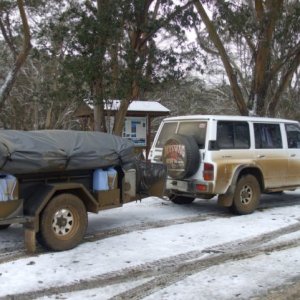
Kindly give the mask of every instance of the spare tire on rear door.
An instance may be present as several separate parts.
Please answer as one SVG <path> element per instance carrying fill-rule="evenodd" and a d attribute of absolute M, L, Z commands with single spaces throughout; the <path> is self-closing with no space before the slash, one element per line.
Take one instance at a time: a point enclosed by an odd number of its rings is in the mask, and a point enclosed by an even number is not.
<path fill-rule="evenodd" d="M 166 142 L 163 148 L 163 162 L 167 165 L 168 175 L 175 179 L 181 179 L 189 177 L 196 173 L 199 167 L 200 163 L 200 157 L 199 148 L 194 137 L 185 135 L 173 134 Z"/>

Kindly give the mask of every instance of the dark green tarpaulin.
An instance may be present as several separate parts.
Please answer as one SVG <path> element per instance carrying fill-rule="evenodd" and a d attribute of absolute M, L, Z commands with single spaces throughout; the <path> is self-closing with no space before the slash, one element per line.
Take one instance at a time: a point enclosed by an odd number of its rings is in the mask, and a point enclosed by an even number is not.
<path fill-rule="evenodd" d="M 134 162 L 135 156 L 133 143 L 126 139 L 114 135 L 98 132 L 89 132 L 65 130 L 18 131 L 12 130 L 0 130 L 0 172 L 15 174 L 21 174 L 43 172 L 62 171 L 86 169 L 92 169 L 118 165 L 122 166 Z"/>

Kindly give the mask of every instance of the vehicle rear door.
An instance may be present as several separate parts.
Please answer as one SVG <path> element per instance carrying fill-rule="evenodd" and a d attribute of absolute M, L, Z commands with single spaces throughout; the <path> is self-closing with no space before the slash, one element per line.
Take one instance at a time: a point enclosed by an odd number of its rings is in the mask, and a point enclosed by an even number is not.
<path fill-rule="evenodd" d="M 288 160 L 287 150 L 283 148 L 283 144 L 281 130 L 279 123 L 254 123 L 255 149 L 255 160 L 257 165 L 259 166 L 263 173 L 265 188 L 278 188 L 282 187 L 286 185 L 286 179 Z"/>
<path fill-rule="evenodd" d="M 286 124 L 285 126 L 286 134 L 288 149 L 288 160 L 287 181 L 287 185 L 293 186 L 297 186 L 296 185 L 300 186 L 300 128 L 299 124 L 294 123 L 292 124 Z"/>

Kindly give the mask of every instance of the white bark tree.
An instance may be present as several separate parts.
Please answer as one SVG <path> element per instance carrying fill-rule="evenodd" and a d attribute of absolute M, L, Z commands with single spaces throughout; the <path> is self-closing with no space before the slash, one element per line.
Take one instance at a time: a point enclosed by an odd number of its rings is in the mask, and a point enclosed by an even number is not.
<path fill-rule="evenodd" d="M 0 111 L 3 107 L 10 93 L 16 80 L 18 74 L 22 66 L 25 62 L 30 52 L 31 47 L 31 41 L 30 30 L 26 13 L 23 0 L 17 0 L 17 4 L 21 19 L 22 23 L 23 35 L 23 43 L 21 51 L 20 50 L 19 54 L 14 43 L 13 38 L 9 24 L 5 26 L 5 22 L 3 20 L 4 15 L 1 12 L 0 17 L 0 29 L 2 33 L 4 39 L 8 46 L 11 51 L 14 58 L 14 62 L 11 68 L 8 72 L 4 78 L 4 82 L 0 88 Z"/>

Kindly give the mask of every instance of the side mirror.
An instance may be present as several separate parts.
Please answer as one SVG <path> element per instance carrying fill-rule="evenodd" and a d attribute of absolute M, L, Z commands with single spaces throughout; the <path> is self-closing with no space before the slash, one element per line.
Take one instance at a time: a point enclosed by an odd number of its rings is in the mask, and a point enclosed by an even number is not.
<path fill-rule="evenodd" d="M 219 150 L 218 142 L 215 140 L 210 140 L 209 142 L 208 149 L 214 151 Z"/>

